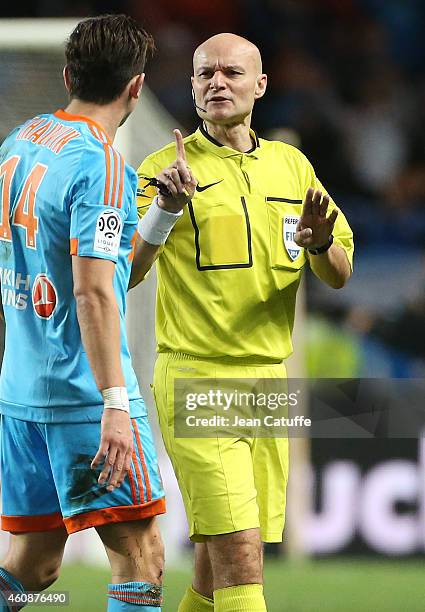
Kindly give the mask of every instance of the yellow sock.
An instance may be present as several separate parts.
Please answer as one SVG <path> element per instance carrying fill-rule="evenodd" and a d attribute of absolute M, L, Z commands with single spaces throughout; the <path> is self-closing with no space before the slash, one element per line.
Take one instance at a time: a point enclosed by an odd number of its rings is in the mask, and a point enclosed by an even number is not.
<path fill-rule="evenodd" d="M 263 586 L 260 584 L 247 584 L 219 589 L 214 591 L 214 608 L 215 612 L 266 612 L 266 606 L 263 591 Z"/>
<path fill-rule="evenodd" d="M 196 592 L 192 587 L 188 587 L 182 599 L 178 608 L 178 612 L 214 612 L 214 601 Z"/>

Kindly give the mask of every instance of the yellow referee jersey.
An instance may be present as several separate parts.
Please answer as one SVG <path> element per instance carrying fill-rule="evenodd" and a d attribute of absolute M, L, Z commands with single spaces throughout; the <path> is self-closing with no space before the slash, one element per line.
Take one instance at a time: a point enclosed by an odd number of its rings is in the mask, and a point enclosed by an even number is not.
<path fill-rule="evenodd" d="M 308 261 L 308 253 L 293 241 L 296 224 L 301 214 L 303 200 L 309 187 L 324 190 L 307 158 L 297 149 L 281 142 L 263 140 L 251 133 L 255 144 L 250 152 L 243 153 L 219 144 L 202 127 L 185 139 L 186 157 L 198 184 L 194 197 L 173 229 L 157 260 L 158 289 L 157 294 L 156 335 L 159 352 L 181 352 L 204 358 L 234 358 L 241 361 L 262 363 L 279 362 L 292 352 L 291 334 L 293 326 L 296 295 L 302 269 Z M 174 161 L 176 154 L 175 145 L 171 144 L 147 157 L 139 167 L 138 212 L 143 217 L 156 193 L 149 180 Z M 334 230 L 334 242 L 344 248 L 352 265 L 353 236 L 346 219 L 340 211 Z M 328 213 L 335 204 L 331 201 Z"/>

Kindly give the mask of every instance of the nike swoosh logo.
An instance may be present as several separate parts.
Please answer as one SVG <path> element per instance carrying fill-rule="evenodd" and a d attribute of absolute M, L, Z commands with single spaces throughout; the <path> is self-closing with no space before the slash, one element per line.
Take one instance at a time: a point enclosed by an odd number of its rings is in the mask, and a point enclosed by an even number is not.
<path fill-rule="evenodd" d="M 205 186 L 200 186 L 199 183 L 196 187 L 196 191 L 201 192 L 205 191 L 207 189 L 224 181 L 224 179 L 220 179 L 222 180 L 219 180 L 210 184 L 204 185 Z"/>

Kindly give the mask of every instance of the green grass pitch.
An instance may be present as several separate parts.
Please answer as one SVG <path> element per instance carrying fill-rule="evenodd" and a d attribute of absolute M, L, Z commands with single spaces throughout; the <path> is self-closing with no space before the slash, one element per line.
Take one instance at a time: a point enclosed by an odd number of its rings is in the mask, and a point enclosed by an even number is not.
<path fill-rule="evenodd" d="M 370 560 L 360 559 L 327 560 L 293 563 L 282 561 L 267 561 L 265 573 L 268 612 L 425 612 L 425 572 L 423 562 L 417 561 Z M 106 587 L 109 577 L 108 571 L 88 566 L 75 565 L 64 566 L 59 581 L 52 586 L 52 590 L 68 590 L 70 594 L 70 605 L 65 607 L 39 606 L 33 609 L 42 612 L 56 610 L 66 612 L 94 612 L 106 610 Z M 190 572 L 168 568 L 165 577 L 163 612 L 176 612 L 179 600 L 190 579 Z"/>

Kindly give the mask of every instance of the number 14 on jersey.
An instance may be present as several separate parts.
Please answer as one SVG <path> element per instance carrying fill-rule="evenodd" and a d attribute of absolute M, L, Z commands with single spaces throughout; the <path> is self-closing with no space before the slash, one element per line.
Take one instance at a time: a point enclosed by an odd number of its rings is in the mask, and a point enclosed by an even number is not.
<path fill-rule="evenodd" d="M 19 193 L 13 194 L 13 180 L 20 161 L 20 156 L 15 155 L 3 162 L 0 166 L 0 202 L 1 206 L 0 235 L 0 240 L 11 242 L 12 238 L 11 224 L 24 228 L 26 239 L 26 247 L 36 249 L 36 240 L 38 228 L 38 218 L 35 212 L 36 196 L 47 169 L 46 165 L 39 163 L 35 165 L 27 176 Z M 16 200 L 16 206 L 12 206 Z"/>

